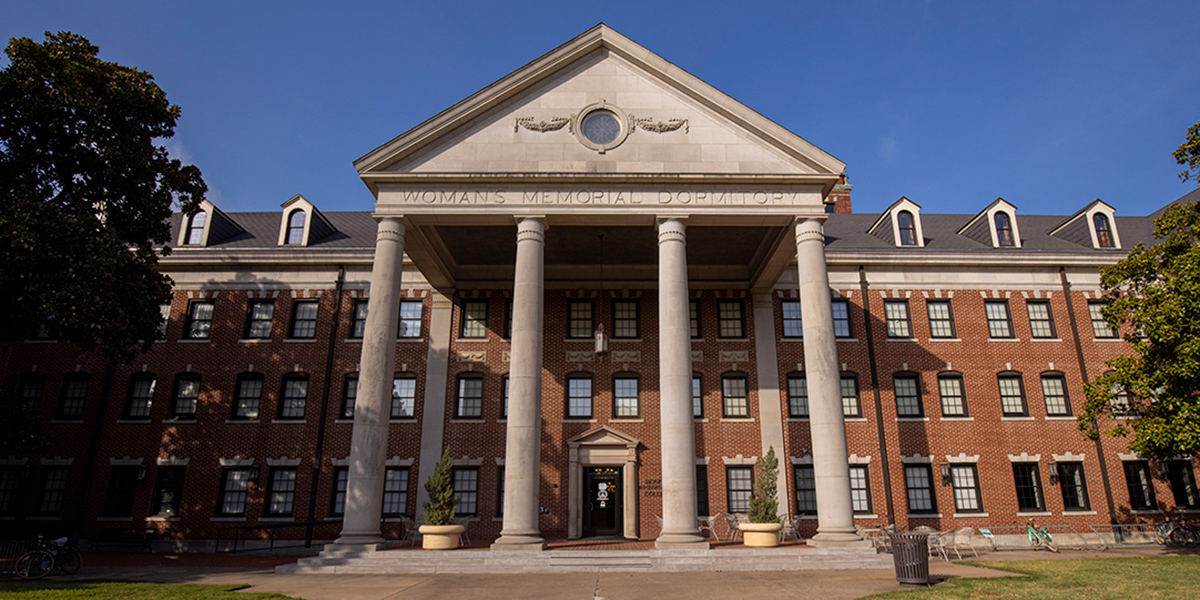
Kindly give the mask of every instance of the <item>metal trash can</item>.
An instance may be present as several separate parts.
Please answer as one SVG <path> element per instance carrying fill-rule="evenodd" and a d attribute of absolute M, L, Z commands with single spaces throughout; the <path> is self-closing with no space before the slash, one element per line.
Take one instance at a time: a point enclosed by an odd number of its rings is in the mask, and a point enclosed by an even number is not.
<path fill-rule="evenodd" d="M 900 584 L 930 585 L 929 567 L 928 532 L 899 532 L 888 534 L 891 541 L 896 577 Z"/>

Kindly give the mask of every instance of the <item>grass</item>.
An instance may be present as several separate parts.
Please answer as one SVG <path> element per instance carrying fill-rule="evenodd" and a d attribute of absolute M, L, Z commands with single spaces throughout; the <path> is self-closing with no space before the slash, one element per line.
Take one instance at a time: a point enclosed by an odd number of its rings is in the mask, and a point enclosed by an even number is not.
<path fill-rule="evenodd" d="M 248 586 L 240 585 L 157 584 L 153 583 L 84 583 L 41 581 L 26 582 L 10 581 L 0 583 L 0 599 L 29 600 L 52 599 L 129 600 L 293 600 L 286 596 L 275 594 L 249 593 L 235 592 Z"/>
<path fill-rule="evenodd" d="M 969 561 L 964 564 L 1021 573 L 1029 576 L 948 580 L 954 586 L 901 591 L 869 596 L 874 600 L 933 600 L 971 598 L 985 598 L 991 600 L 1021 599 L 1026 600 L 1093 599 L 1102 600 L 1194 599 L 1200 596 L 1200 557 L 1148 557 L 1144 558 L 1047 560 L 978 563 Z"/>

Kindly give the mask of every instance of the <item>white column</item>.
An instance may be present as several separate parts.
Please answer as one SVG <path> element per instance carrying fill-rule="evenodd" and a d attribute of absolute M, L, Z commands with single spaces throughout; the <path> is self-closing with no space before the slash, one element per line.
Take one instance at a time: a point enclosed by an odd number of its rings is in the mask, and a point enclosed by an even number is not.
<path fill-rule="evenodd" d="M 405 227 L 399 217 L 384 217 L 379 220 L 368 307 L 368 313 L 362 345 L 361 366 L 354 414 L 344 519 L 341 535 L 335 543 L 343 545 L 367 545 L 383 543 L 380 527 L 387 443 L 395 359 Z"/>
<path fill-rule="evenodd" d="M 656 541 L 656 548 L 704 549 L 708 547 L 707 540 L 699 534 L 697 526 L 696 501 L 694 421 L 692 410 L 691 391 L 692 376 L 685 224 L 683 218 L 667 217 L 658 220 L 659 266 L 659 318 L 660 418 L 661 434 L 663 529 Z"/>
<path fill-rule="evenodd" d="M 539 514 L 543 325 L 544 279 L 544 241 L 545 221 L 543 217 L 523 217 L 518 221 L 509 381 L 510 390 L 506 442 L 504 515 L 501 535 L 492 546 L 492 550 L 542 550 L 547 546 L 539 531 Z"/>
<path fill-rule="evenodd" d="M 848 454 L 840 389 L 840 376 L 832 315 L 830 292 L 824 252 L 824 238 L 821 218 L 798 219 L 795 230 L 799 270 L 799 289 L 802 309 L 805 368 L 810 407 L 810 426 L 818 515 L 818 532 L 812 540 L 819 546 L 852 544 L 861 540 L 854 525 L 849 476 Z"/>

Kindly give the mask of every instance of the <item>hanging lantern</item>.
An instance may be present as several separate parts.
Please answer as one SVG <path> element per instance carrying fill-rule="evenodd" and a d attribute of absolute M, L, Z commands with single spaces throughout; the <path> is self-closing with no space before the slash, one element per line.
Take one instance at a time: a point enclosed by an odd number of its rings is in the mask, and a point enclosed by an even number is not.
<path fill-rule="evenodd" d="M 603 324 L 600 324 L 596 329 L 594 336 L 594 353 L 598 358 L 608 354 L 608 337 L 604 332 Z"/>

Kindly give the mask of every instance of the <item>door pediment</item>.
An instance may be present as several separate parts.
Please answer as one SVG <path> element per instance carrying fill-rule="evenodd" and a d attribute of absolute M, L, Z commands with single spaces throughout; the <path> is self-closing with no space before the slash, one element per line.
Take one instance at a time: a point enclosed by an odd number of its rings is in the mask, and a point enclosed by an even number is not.
<path fill-rule="evenodd" d="M 642 443 L 637 439 L 617 430 L 602 425 L 568 439 L 568 445 L 572 450 L 584 447 L 609 446 L 607 447 L 617 446 L 629 449 L 635 449 Z"/>

